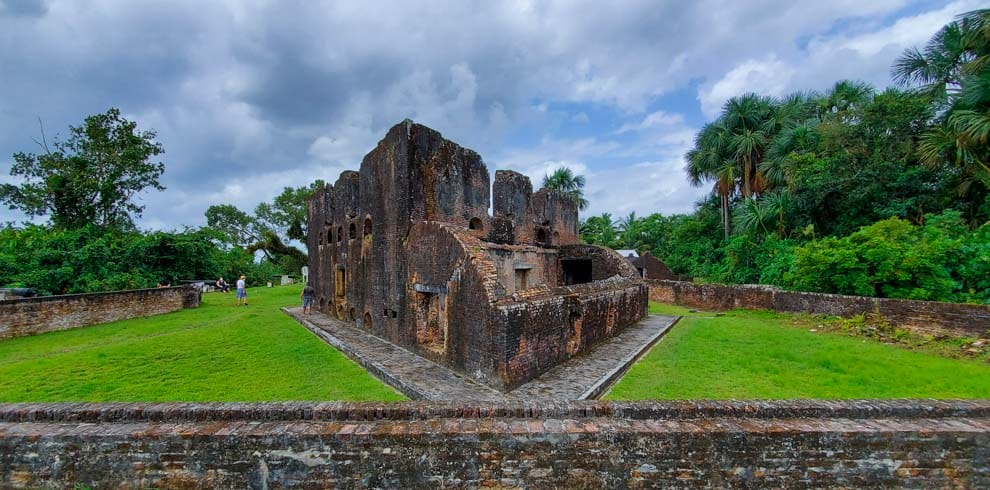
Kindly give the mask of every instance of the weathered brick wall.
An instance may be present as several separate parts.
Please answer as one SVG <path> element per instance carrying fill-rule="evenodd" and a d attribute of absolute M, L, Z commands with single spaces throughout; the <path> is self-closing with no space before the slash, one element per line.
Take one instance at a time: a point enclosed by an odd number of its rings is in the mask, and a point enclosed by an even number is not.
<path fill-rule="evenodd" d="M 335 403 L 223 404 L 78 404 L 0 405 L 0 487 L 178 487 L 267 488 L 382 487 L 387 488 L 524 486 L 545 488 L 688 487 L 936 487 L 985 488 L 990 484 L 990 401 L 950 402 L 900 400 L 896 401 L 696 402 L 585 402 L 521 405 L 435 403 L 359 404 Z"/>
<path fill-rule="evenodd" d="M 200 306 L 201 292 L 194 284 L 176 287 L 110 292 L 53 296 L 14 300 L 0 301 L 0 339 L 43 333 L 138 317 L 142 317 L 171 312 L 186 308 Z"/>
<path fill-rule="evenodd" d="M 578 243 L 578 216 L 575 201 L 567 194 L 543 189 L 534 193 L 528 178 L 513 172 L 498 172 L 494 183 L 495 217 L 488 216 L 491 188 L 487 168 L 478 154 L 442 137 L 441 133 L 408 120 L 392 127 L 381 141 L 362 160 L 360 172 L 344 171 L 333 185 L 317 191 L 308 202 L 308 263 L 319 310 L 460 371 L 478 381 L 501 389 L 523 380 L 504 377 L 508 337 L 504 316 L 494 310 L 495 302 L 521 300 L 506 295 L 571 294 L 569 290 L 549 291 L 562 280 L 556 245 Z M 610 326 L 601 330 L 609 334 L 645 316 L 646 289 L 631 266 L 613 252 L 591 246 L 575 246 L 594 261 L 595 278 L 604 292 L 614 290 L 616 285 L 603 283 L 617 274 L 625 278 L 636 300 L 630 300 L 643 307 L 617 313 L 618 304 L 600 304 L 596 314 L 607 315 L 589 321 Z M 568 317 L 554 317 L 554 335 L 529 339 L 512 338 L 513 345 L 525 342 L 534 345 L 553 339 L 559 345 L 537 352 L 538 367 L 517 372 L 543 372 L 544 362 L 558 357 L 539 354 L 586 345 L 573 339 L 600 337 L 570 335 L 570 346 L 564 346 Z M 530 269 L 530 279 L 518 272 L 519 282 L 528 284 L 516 291 L 516 271 Z M 616 294 L 594 296 L 599 303 Z"/>
<path fill-rule="evenodd" d="M 990 326 L 990 305 L 981 305 L 877 298 L 779 290 L 770 286 L 750 285 L 696 284 L 678 281 L 648 281 L 650 285 L 650 300 L 687 306 L 703 309 L 724 310 L 734 308 L 764 309 L 782 312 L 809 313 L 848 317 L 860 314 L 877 314 L 893 325 L 923 334 L 975 337 L 986 336 Z"/>

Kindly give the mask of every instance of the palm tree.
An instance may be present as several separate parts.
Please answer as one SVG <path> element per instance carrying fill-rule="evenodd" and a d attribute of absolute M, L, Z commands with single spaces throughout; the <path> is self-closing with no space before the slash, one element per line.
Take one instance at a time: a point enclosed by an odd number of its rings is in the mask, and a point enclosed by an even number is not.
<path fill-rule="evenodd" d="M 558 190 L 566 193 L 573 197 L 578 206 L 579 211 L 586 209 L 589 203 L 583 196 L 583 188 L 586 182 L 584 175 L 575 175 L 572 170 L 566 167 L 561 167 L 544 176 L 543 183 L 543 188 Z"/>
<path fill-rule="evenodd" d="M 850 112 L 872 99 L 874 92 L 873 87 L 867 83 L 860 81 L 843 80 L 838 82 L 820 98 L 818 98 L 818 110 L 820 118 L 837 117 L 844 122 Z"/>
<path fill-rule="evenodd" d="M 990 188 L 990 89 L 990 8 L 964 13 L 955 21 L 945 26 L 928 42 L 923 51 L 916 48 L 907 50 L 895 63 L 892 69 L 893 78 L 904 86 L 917 85 L 916 90 L 928 96 L 942 111 L 937 127 L 922 137 L 919 143 L 919 156 L 924 164 L 934 167 L 945 165 L 961 168 L 963 176 L 959 189 L 960 195 L 965 194 L 974 182 L 981 182 Z"/>
<path fill-rule="evenodd" d="M 686 154 L 687 165 L 685 169 L 692 185 L 699 186 L 706 182 L 714 181 L 713 193 L 719 195 L 724 235 L 727 238 L 730 232 L 729 213 L 729 199 L 736 186 L 735 162 L 729 156 L 729 133 L 721 119 L 705 125 L 695 138 L 695 147 Z"/>

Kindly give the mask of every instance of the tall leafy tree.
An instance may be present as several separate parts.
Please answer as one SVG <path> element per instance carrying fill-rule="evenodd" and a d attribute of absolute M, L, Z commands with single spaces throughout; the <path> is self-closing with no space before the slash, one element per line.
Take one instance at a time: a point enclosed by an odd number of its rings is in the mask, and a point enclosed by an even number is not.
<path fill-rule="evenodd" d="M 25 180 L 21 185 L 5 184 L 0 187 L 0 201 L 31 216 L 48 216 L 56 227 L 72 229 L 92 224 L 116 228 L 133 227 L 133 218 L 140 217 L 145 207 L 134 200 L 137 195 L 147 189 L 165 190 L 159 179 L 164 171 L 164 163 L 152 161 L 164 151 L 162 145 L 155 141 L 155 131 L 139 131 L 135 122 L 123 118 L 117 108 L 111 108 L 105 113 L 87 117 L 82 126 L 70 126 L 69 137 L 64 141 L 56 139 L 49 145 L 42 129 L 41 154 L 17 152 L 13 155 L 14 161 L 10 174 Z"/>
<path fill-rule="evenodd" d="M 915 86 L 919 92 L 926 95 L 941 111 L 936 127 L 922 137 L 918 153 L 924 163 L 932 167 L 945 166 L 960 169 L 964 176 L 958 189 L 961 195 L 967 194 L 973 184 L 979 182 L 985 188 L 990 187 L 990 115 L 990 8 L 964 13 L 955 21 L 943 27 L 926 45 L 922 51 L 916 48 L 907 50 L 894 64 L 891 75 L 904 86 Z"/>
<path fill-rule="evenodd" d="M 255 209 L 255 217 L 268 228 L 277 231 L 281 235 L 291 240 L 305 240 L 306 236 L 307 207 L 306 200 L 317 190 L 325 186 L 325 181 L 317 180 L 310 185 L 298 187 L 285 187 L 282 193 L 275 197 L 271 203 L 265 202 L 258 205 Z"/>
<path fill-rule="evenodd" d="M 582 175 L 577 175 L 570 169 L 566 167 L 561 167 L 550 173 L 545 175 L 543 181 L 542 186 L 549 189 L 553 189 L 565 192 L 572 196 L 577 204 L 580 210 L 586 209 L 589 203 L 584 197 L 583 190 L 587 179 Z"/>

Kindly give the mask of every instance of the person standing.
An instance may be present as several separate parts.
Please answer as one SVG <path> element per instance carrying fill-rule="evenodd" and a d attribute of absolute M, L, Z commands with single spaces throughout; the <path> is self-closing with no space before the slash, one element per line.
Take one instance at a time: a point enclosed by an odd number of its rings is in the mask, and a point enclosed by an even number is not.
<path fill-rule="evenodd" d="M 302 289 L 301 296 L 303 304 L 303 313 L 307 315 L 311 315 L 312 306 L 315 298 L 315 290 L 308 284 Z"/>
<path fill-rule="evenodd" d="M 236 290 L 237 304 L 238 306 L 242 304 L 246 306 L 248 304 L 247 301 L 246 285 L 245 276 L 242 274 L 236 283 Z"/>

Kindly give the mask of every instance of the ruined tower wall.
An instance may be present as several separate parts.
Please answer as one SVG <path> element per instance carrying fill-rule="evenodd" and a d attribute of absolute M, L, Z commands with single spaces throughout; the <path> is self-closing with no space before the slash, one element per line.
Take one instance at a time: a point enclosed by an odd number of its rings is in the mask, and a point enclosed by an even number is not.
<path fill-rule="evenodd" d="M 495 187 L 495 218 L 487 216 L 490 194 L 488 171 L 479 155 L 445 139 L 433 130 L 407 120 L 393 127 L 361 163 L 360 172 L 345 171 L 333 186 L 316 193 L 309 203 L 309 263 L 320 310 L 462 372 L 496 388 L 513 387 L 546 370 L 607 334 L 645 316 L 645 296 L 636 285 L 601 282 L 610 278 L 639 281 L 632 266 L 608 250 L 578 244 L 577 206 L 569 195 L 544 189 L 534 193 L 529 179 L 515 172 L 497 172 Z M 583 289 L 562 288 L 561 249 L 590 259 L 596 277 L 581 276 L 583 280 L 600 281 Z M 574 315 L 585 315 L 586 310 L 605 317 L 590 323 L 586 333 L 575 327 Z M 598 301 L 622 301 L 633 310 L 620 314 Z M 625 300 L 614 292 L 628 286 L 637 300 Z"/>
<path fill-rule="evenodd" d="M 411 151 L 409 155 L 410 215 L 411 220 L 440 221 L 467 228 L 473 217 L 487 224 L 490 198 L 490 184 L 488 171 L 480 156 L 475 152 L 443 138 L 439 132 L 420 125 L 411 125 L 409 134 Z"/>
<path fill-rule="evenodd" d="M 563 245 L 580 243 L 577 205 L 570 196 L 555 190 L 541 189 L 534 193 L 529 178 L 514 171 L 498 170 L 496 175 L 493 191 L 494 195 L 493 210 L 496 220 L 502 219 L 512 221 L 512 243 L 539 245 Z M 502 242 L 498 234 L 493 241 Z"/>
<path fill-rule="evenodd" d="M 567 245 L 580 243 L 577 205 L 571 197 L 562 192 L 543 188 L 534 193 L 531 199 L 529 212 L 527 217 L 531 226 L 524 231 L 532 233 L 532 243 L 543 243 L 556 245 Z M 541 229 L 545 233 L 546 241 L 541 241 L 540 233 Z"/>

